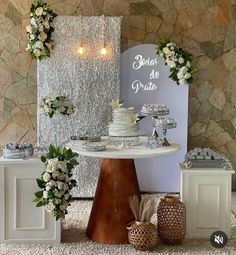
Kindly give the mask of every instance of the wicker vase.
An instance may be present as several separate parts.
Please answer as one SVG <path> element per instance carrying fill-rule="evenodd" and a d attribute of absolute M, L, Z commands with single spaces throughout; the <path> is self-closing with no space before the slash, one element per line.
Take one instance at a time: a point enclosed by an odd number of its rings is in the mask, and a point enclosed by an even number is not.
<path fill-rule="evenodd" d="M 143 251 L 151 250 L 156 246 L 157 242 L 156 226 L 149 222 L 145 222 L 131 221 L 126 227 L 128 230 L 128 238 L 129 242 L 135 249 Z"/>
<path fill-rule="evenodd" d="M 158 220 L 157 227 L 158 235 L 161 241 L 166 244 L 176 244 L 180 243 L 184 239 L 186 231 L 186 217 L 185 206 L 179 199 L 179 198 L 172 196 L 165 196 L 165 198 L 162 198 L 158 206 L 157 213 L 157 222 Z"/>

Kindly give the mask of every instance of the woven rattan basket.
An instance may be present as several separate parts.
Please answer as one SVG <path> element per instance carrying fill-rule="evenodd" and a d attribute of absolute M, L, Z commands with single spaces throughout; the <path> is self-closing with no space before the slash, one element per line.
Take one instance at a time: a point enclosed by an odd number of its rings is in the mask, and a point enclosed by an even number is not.
<path fill-rule="evenodd" d="M 176 244 L 180 243 L 184 239 L 186 231 L 186 218 L 185 205 L 180 201 L 178 197 L 172 196 L 165 196 L 165 198 L 162 198 L 158 206 L 157 213 L 157 229 L 158 235 L 160 239 L 163 243 L 170 244 Z"/>
<path fill-rule="evenodd" d="M 131 221 L 126 227 L 128 230 L 128 238 L 129 242 L 135 249 L 143 251 L 151 250 L 155 247 L 157 243 L 157 239 L 156 226 L 149 222 L 145 222 Z"/>

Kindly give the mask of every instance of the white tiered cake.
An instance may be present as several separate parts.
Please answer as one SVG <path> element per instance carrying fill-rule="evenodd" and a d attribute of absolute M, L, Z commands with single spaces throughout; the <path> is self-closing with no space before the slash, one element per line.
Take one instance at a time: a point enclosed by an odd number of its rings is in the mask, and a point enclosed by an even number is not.
<path fill-rule="evenodd" d="M 132 136 L 138 136 L 139 134 L 139 130 L 137 122 L 137 115 L 136 115 L 133 107 L 129 108 L 125 108 L 121 107 L 123 108 L 117 108 L 113 110 L 113 122 L 109 124 L 109 136 L 123 136 L 127 137 Z"/>

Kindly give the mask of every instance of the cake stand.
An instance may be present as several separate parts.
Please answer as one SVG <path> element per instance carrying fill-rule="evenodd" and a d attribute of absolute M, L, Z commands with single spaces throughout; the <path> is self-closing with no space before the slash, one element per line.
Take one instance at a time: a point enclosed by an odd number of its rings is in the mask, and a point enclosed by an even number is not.
<path fill-rule="evenodd" d="M 130 221 L 135 220 L 129 207 L 128 200 L 130 196 L 137 195 L 140 197 L 140 192 L 135 168 L 134 159 L 141 158 L 150 158 L 165 155 L 172 154 L 178 151 L 180 147 L 178 144 L 172 142 L 170 146 L 152 149 L 146 147 L 146 143 L 147 137 L 140 137 L 140 145 L 127 148 L 120 148 L 114 145 L 108 144 L 108 137 L 103 137 L 101 141 L 107 143 L 105 151 L 87 151 L 82 149 L 82 141 L 75 141 L 67 143 L 66 146 L 81 155 L 89 157 L 102 158 L 102 163 L 100 173 L 89 221 L 86 232 L 89 239 L 91 239 L 99 243 L 114 244 L 121 244 L 128 243 L 128 238 L 126 226 Z"/>

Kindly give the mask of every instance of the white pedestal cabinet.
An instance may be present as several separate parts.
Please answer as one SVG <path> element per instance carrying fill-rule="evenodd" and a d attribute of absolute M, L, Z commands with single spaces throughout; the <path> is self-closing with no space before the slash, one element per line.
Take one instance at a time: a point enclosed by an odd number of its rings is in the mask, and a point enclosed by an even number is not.
<path fill-rule="evenodd" d="M 44 168 L 44 166 L 39 159 L 21 160 L 11 160 L 0 158 L 0 242 L 27 242 L 60 243 L 61 234 L 60 233 L 60 221 L 56 222 L 50 214 L 45 211 L 43 207 L 37 208 L 33 202 L 35 192 L 39 190 L 37 186 L 36 180 L 41 174 Z"/>
<path fill-rule="evenodd" d="M 195 168 L 187 169 L 181 166 L 181 197 L 186 207 L 186 238 L 209 238 L 214 231 L 220 230 L 225 232 L 229 239 L 231 236 L 231 228 L 230 224 L 231 214 L 231 177 L 235 172 L 232 170 L 201 168 Z"/>

